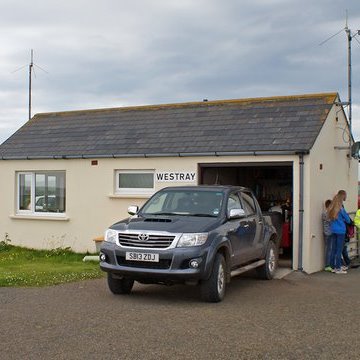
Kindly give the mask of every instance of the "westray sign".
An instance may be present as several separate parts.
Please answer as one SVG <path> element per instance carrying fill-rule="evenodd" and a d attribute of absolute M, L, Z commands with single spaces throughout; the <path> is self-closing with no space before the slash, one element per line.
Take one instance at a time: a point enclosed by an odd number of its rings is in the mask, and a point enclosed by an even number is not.
<path fill-rule="evenodd" d="M 196 172 L 189 172 L 177 171 L 175 172 L 162 172 L 156 173 L 156 181 L 159 182 L 195 182 L 196 180 Z"/>

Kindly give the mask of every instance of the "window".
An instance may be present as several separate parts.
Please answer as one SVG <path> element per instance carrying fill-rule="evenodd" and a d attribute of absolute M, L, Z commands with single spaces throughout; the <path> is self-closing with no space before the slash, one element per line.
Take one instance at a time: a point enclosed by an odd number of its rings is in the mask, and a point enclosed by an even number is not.
<path fill-rule="evenodd" d="M 61 171 L 55 172 L 34 172 L 18 173 L 18 193 L 17 212 L 22 213 L 65 213 L 65 172 Z"/>
<path fill-rule="evenodd" d="M 143 210 L 144 213 L 149 214 L 154 214 L 162 212 L 165 207 L 165 203 L 167 199 L 168 195 L 166 192 L 164 193 L 156 194 L 145 206 Z"/>
<path fill-rule="evenodd" d="M 19 174 L 19 205 L 18 209 L 21 210 L 30 210 L 31 206 L 31 190 L 32 186 L 31 185 L 32 179 L 32 175 L 30 174 Z"/>
<path fill-rule="evenodd" d="M 256 208 L 254 200 L 251 194 L 249 193 L 242 192 L 241 194 L 242 200 L 244 207 L 245 210 L 248 215 L 252 215 L 256 213 Z"/>
<path fill-rule="evenodd" d="M 185 190 L 181 188 L 167 189 L 166 188 L 153 196 L 144 206 L 141 210 L 141 214 L 148 215 L 154 215 L 158 214 L 169 215 L 186 215 L 193 216 L 216 217 L 219 215 L 223 200 L 223 193 L 215 191 L 207 191 Z"/>
<path fill-rule="evenodd" d="M 230 194 L 228 201 L 228 205 L 227 210 L 229 214 L 231 209 L 242 209 L 242 207 L 240 201 L 240 200 L 237 194 Z"/>
<path fill-rule="evenodd" d="M 155 189 L 154 186 L 154 170 L 119 170 L 116 173 L 116 188 L 115 192 L 119 194 L 127 194 L 132 195 L 141 194 L 152 195 Z"/>

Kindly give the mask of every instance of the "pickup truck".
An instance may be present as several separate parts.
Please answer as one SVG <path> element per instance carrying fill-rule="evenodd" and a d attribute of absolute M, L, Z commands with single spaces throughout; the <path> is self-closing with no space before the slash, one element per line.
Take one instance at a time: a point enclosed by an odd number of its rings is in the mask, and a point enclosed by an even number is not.
<path fill-rule="evenodd" d="M 110 291 L 115 294 L 130 294 L 134 282 L 172 285 L 178 283 L 199 284 L 202 300 L 210 302 L 218 302 L 224 299 L 226 285 L 230 282 L 232 276 L 255 268 L 259 276 L 264 279 L 272 279 L 276 269 L 278 256 L 277 234 L 269 216 L 264 216 L 254 195 L 249 189 L 243 187 L 223 186 L 184 186 L 180 187 L 167 187 L 154 194 L 140 209 L 136 206 L 130 206 L 128 210 L 130 217 L 114 224 L 105 233 L 104 241 L 100 249 L 100 268 L 107 273 L 107 280 Z"/>

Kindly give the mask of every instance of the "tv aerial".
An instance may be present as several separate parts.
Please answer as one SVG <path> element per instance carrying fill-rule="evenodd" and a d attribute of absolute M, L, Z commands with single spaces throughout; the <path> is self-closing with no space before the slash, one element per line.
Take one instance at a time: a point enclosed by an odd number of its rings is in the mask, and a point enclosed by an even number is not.
<path fill-rule="evenodd" d="M 48 73 L 47 71 L 41 68 L 41 67 L 34 63 L 33 59 L 34 57 L 34 52 L 32 48 L 31 51 L 30 61 L 29 65 L 25 65 L 19 68 L 12 72 L 13 73 L 14 73 L 28 66 L 29 72 L 29 80 L 28 99 L 28 120 L 32 119 L 31 118 L 32 106 L 32 75 L 34 75 L 36 79 L 35 67 L 40 69 L 41 70 L 46 73 Z"/>
<path fill-rule="evenodd" d="M 324 44 L 332 39 L 344 31 L 346 32 L 348 46 L 347 47 L 347 65 L 348 69 L 347 73 L 348 83 L 348 102 L 342 102 L 338 105 L 348 106 L 348 117 L 350 133 L 350 138 L 351 140 L 352 128 L 352 63 L 351 58 L 352 60 L 351 47 L 353 38 L 360 46 L 360 42 L 356 36 L 360 36 L 360 29 L 353 32 L 351 30 L 348 26 L 348 13 L 346 10 L 346 20 L 345 27 L 319 44 L 320 46 Z"/>

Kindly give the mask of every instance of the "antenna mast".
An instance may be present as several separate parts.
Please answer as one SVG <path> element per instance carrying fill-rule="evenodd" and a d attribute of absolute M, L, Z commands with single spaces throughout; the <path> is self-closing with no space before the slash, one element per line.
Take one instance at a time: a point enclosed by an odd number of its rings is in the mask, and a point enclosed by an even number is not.
<path fill-rule="evenodd" d="M 348 104 L 349 108 L 348 115 L 349 120 L 350 134 L 352 134 L 352 86 L 351 77 L 352 73 L 351 68 L 351 44 L 352 38 L 351 31 L 348 27 L 348 13 L 346 9 L 346 22 L 345 31 L 347 35 L 348 45 L 348 96 Z M 351 138 L 350 141 L 351 143 Z"/>
<path fill-rule="evenodd" d="M 359 42 L 355 37 L 360 34 L 360 30 L 358 30 L 354 33 L 352 35 L 351 31 L 352 30 L 348 28 L 348 13 L 346 9 L 346 20 L 345 31 L 347 36 L 348 46 L 348 50 L 347 54 L 348 60 L 348 105 L 349 107 L 348 114 L 350 133 L 351 136 L 352 134 L 352 61 L 351 46 L 352 40 L 354 37 L 356 41 Z M 352 140 L 350 135 L 350 146 Z"/>
<path fill-rule="evenodd" d="M 360 43 L 356 36 L 360 36 L 360 30 L 355 31 L 357 32 L 352 33 L 348 26 L 348 12 L 346 9 L 346 20 L 345 27 L 338 32 L 319 44 L 320 46 L 339 34 L 344 30 L 347 36 L 348 47 L 347 51 L 348 73 L 348 102 L 341 102 L 336 105 L 344 105 L 348 106 L 348 122 L 350 134 L 349 135 L 349 147 L 351 151 L 353 139 L 352 134 L 352 75 L 351 52 L 351 45 L 353 37 L 360 45 Z M 359 152 L 359 160 L 360 158 L 360 149 Z"/>
<path fill-rule="evenodd" d="M 33 49 L 31 49 L 31 60 L 29 66 L 29 119 L 28 117 L 29 121 L 31 118 L 31 114 L 32 100 L 31 95 L 32 97 L 32 73 L 34 64 L 33 63 Z"/>
<path fill-rule="evenodd" d="M 47 71 L 46 71 L 36 64 L 34 63 L 33 58 L 33 49 L 31 49 L 31 57 L 29 67 L 29 86 L 28 105 L 28 120 L 32 119 L 31 118 L 32 108 L 32 75 L 34 74 L 36 78 L 35 70 L 35 66 L 36 67 L 47 73 Z M 12 72 L 13 73 L 14 73 L 26 67 L 28 65 L 25 65 Z"/>

